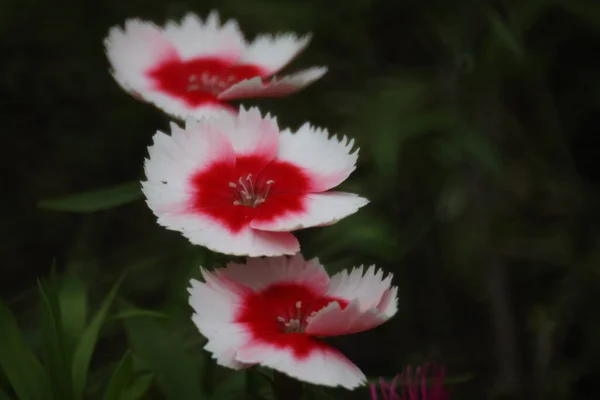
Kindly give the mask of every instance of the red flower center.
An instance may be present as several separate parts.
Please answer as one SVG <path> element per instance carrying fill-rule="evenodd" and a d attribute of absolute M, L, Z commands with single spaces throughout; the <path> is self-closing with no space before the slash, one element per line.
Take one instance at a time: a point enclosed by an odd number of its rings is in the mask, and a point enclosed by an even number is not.
<path fill-rule="evenodd" d="M 218 102 L 217 95 L 233 85 L 243 80 L 266 75 L 260 68 L 253 65 L 237 65 L 230 61 L 212 57 L 202 57 L 184 61 L 177 58 L 173 58 L 148 71 L 147 75 L 155 81 L 155 89 L 184 101 L 188 106 L 195 107 L 201 104 Z"/>
<path fill-rule="evenodd" d="M 190 212 L 206 216 L 223 225 L 234 234 L 248 226 L 254 220 L 265 222 L 274 220 L 276 217 L 290 213 L 298 213 L 304 210 L 304 197 L 308 190 L 310 182 L 308 177 L 297 167 L 291 164 L 275 160 L 267 163 L 263 158 L 256 156 L 239 156 L 234 167 L 226 163 L 217 163 L 193 176 L 190 181 L 193 194 L 190 204 Z"/>
<path fill-rule="evenodd" d="M 245 324 L 251 334 L 254 341 L 265 343 L 281 348 L 292 348 L 295 354 L 300 357 L 308 355 L 313 348 L 320 345 L 304 332 L 309 317 L 334 301 L 338 302 L 343 309 L 349 303 L 342 299 L 321 295 L 306 285 L 288 282 L 273 284 L 259 292 L 250 294 L 244 299 L 243 306 L 236 318 L 236 322 Z"/>

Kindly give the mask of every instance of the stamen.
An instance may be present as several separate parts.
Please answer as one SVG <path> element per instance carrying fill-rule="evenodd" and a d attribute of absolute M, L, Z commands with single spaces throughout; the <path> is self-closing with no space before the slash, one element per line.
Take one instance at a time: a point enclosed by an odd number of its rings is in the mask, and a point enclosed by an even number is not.
<path fill-rule="evenodd" d="M 250 192 L 254 192 L 253 182 L 252 179 L 252 175 L 250 174 L 248 174 L 246 178 L 246 180 L 250 189 Z"/>
<path fill-rule="evenodd" d="M 242 188 L 242 195 L 247 194 L 248 192 L 248 190 L 246 186 L 245 187 L 243 180 L 242 182 L 242 178 L 239 178 L 238 183 L 239 181 L 239 183 Z"/>
<path fill-rule="evenodd" d="M 240 177 L 237 182 L 229 182 L 228 185 L 234 196 L 234 205 L 242 205 L 254 208 L 265 202 L 270 192 L 271 186 L 275 183 L 274 180 L 268 180 L 263 183 L 265 184 L 260 184 L 260 181 L 254 182 L 252 174 L 249 174 L 244 177 Z"/>
<path fill-rule="evenodd" d="M 302 304 L 301 301 L 297 301 L 299 302 L 296 302 L 297 316 L 297 320 L 300 321 L 301 319 L 301 308 Z"/>
<path fill-rule="evenodd" d="M 188 92 L 193 91 L 207 91 L 217 95 L 230 86 L 237 80 L 232 76 L 225 78 L 218 75 L 213 75 L 207 71 L 203 71 L 200 75 L 196 74 L 190 75 L 188 78 L 188 85 L 186 89 Z"/>
<path fill-rule="evenodd" d="M 262 195 L 260 200 L 264 202 L 264 201 L 267 197 L 269 193 L 271 186 L 274 182 L 273 180 L 267 180 L 266 182 L 266 186 L 265 193 Z"/>
<path fill-rule="evenodd" d="M 286 333 L 296 333 L 303 332 L 303 322 L 302 324 L 303 319 L 301 314 L 302 302 L 298 300 L 295 305 L 296 311 L 296 317 L 288 320 L 280 316 L 276 318 L 277 321 L 283 324 L 285 334 Z"/>

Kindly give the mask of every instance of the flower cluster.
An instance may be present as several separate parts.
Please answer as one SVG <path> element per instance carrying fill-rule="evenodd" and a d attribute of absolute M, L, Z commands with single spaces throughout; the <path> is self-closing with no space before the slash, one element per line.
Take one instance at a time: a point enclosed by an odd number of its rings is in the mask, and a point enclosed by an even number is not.
<path fill-rule="evenodd" d="M 232 263 L 211 271 L 201 268 L 203 282 L 192 280 L 189 290 L 194 323 L 207 340 L 205 348 L 220 365 L 236 369 L 257 365 L 266 366 L 306 382 L 352 389 L 365 383 L 365 376 L 352 362 L 319 338 L 362 332 L 375 327 L 390 319 L 397 311 L 397 288 L 392 285 L 392 277 L 373 267 L 358 267 L 329 276 L 317 259 L 305 260 L 293 231 L 306 228 L 328 226 L 358 211 L 368 200 L 355 194 L 332 190 L 349 177 L 356 167 L 359 152 L 353 140 L 306 123 L 295 131 L 280 128 L 276 118 L 255 108 L 234 108 L 227 101 L 258 96 L 283 96 L 298 91 L 322 77 L 328 69 L 315 67 L 279 78 L 273 77 L 309 44 L 310 35 L 300 37 L 294 34 L 262 35 L 248 43 L 234 20 L 221 23 L 215 11 L 204 21 L 190 13 L 180 23 L 167 22 L 164 27 L 136 19 L 126 21 L 124 27 L 111 28 L 104 44 L 114 78 L 128 93 L 184 121 L 183 127 L 173 121 L 169 133 L 156 131 L 145 162 L 146 181 L 141 183 L 147 202 L 160 225 L 180 233 L 192 243 L 225 254 L 248 257 L 244 263 Z"/>
<path fill-rule="evenodd" d="M 411 366 L 408 366 L 404 372 L 398 375 L 389 383 L 381 379 L 379 383 L 379 389 L 383 400 L 449 400 L 449 394 L 444 385 L 444 381 L 446 373 L 445 368 L 435 366 L 430 369 L 430 365 L 426 364 L 422 367 L 417 367 L 415 372 Z M 370 384 L 372 400 L 378 400 L 378 389 L 376 384 Z M 431 371 L 431 378 L 428 377 Z M 395 386 L 399 386 L 398 390 Z"/>

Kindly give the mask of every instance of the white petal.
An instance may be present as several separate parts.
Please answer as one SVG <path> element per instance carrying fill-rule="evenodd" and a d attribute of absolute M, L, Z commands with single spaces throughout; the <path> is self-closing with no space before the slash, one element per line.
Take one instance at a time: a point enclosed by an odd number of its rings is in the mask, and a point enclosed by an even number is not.
<path fill-rule="evenodd" d="M 271 232 L 256 230 L 249 227 L 234 233 L 218 221 L 194 212 L 190 212 L 185 209 L 180 209 L 161 207 L 148 201 L 150 207 L 158 217 L 158 224 L 168 229 L 181 232 L 192 244 L 200 245 L 218 253 L 240 256 L 248 256 L 252 257 L 290 255 L 297 253 L 300 249 L 299 241 L 289 232 Z M 148 187 L 144 184 L 144 192 L 149 199 Z"/>
<path fill-rule="evenodd" d="M 191 106 L 184 101 L 178 98 L 150 88 L 151 89 L 142 89 L 138 91 L 138 95 L 144 100 L 153 104 L 164 112 L 180 119 L 184 119 L 191 117 L 198 119 L 209 116 L 218 116 L 222 114 L 237 115 L 237 110 L 226 103 L 205 103 L 195 106 Z"/>
<path fill-rule="evenodd" d="M 328 286 L 329 282 L 329 277 L 325 269 L 316 258 L 306 262 L 301 254 L 298 253 L 291 257 L 250 258 L 244 264 L 234 263 L 230 263 L 225 268 L 214 271 L 218 276 L 227 278 L 240 283 L 249 288 L 255 291 L 259 291 L 274 283 L 296 283 L 310 287 L 317 293 L 324 293 Z"/>
<path fill-rule="evenodd" d="M 148 148 L 149 156 L 145 163 L 145 171 L 147 180 L 144 184 L 144 189 L 150 206 L 156 213 L 161 206 L 171 206 L 178 210 L 185 207 L 190 194 L 188 181 L 193 174 L 211 166 L 214 162 L 227 162 L 233 166 L 235 162 L 235 155 L 227 137 L 221 131 L 216 123 L 216 119 L 207 118 L 198 123 L 190 120 L 183 129 L 171 122 L 171 136 L 159 131 L 153 136 L 154 144 Z M 178 199 L 178 204 L 173 204 L 173 199 Z"/>
<path fill-rule="evenodd" d="M 237 369 L 242 368 L 246 365 L 235 360 L 236 349 L 247 342 L 248 338 L 245 332 L 244 327 L 234 323 L 235 313 L 240 306 L 242 293 L 219 279 L 211 279 L 209 284 L 193 280 L 191 282 L 191 288 L 187 289 L 190 294 L 189 303 L 194 310 L 192 319 L 202 335 L 208 339 L 205 349 L 211 353 L 218 364 L 227 367 Z M 203 270 L 203 274 L 206 278 L 208 273 Z"/>
<path fill-rule="evenodd" d="M 212 56 L 228 60 L 232 62 L 239 60 L 245 50 L 246 43 L 237 23 L 235 20 L 230 20 L 221 26 L 217 11 L 213 11 L 209 15 L 204 23 L 197 15 L 191 14 L 187 14 L 179 24 L 173 21 L 167 22 L 164 29 L 164 35 L 174 44 L 183 60 L 194 59 L 194 58 Z"/>
<path fill-rule="evenodd" d="M 125 21 L 125 28 L 115 27 L 111 28 L 108 35 L 104 41 L 105 48 L 108 59 L 111 64 L 114 76 L 118 83 L 127 91 L 141 91 L 149 87 L 151 83 L 146 76 L 145 72 L 149 69 L 168 59 L 177 57 L 177 50 L 163 35 L 160 29 L 152 23 L 134 19 Z"/>
<path fill-rule="evenodd" d="M 398 289 L 395 285 L 389 289 L 385 291 L 380 302 L 376 307 L 379 312 L 384 315 L 390 317 L 396 314 L 397 310 L 397 301 L 398 303 L 397 294 Z"/>
<path fill-rule="evenodd" d="M 251 222 L 251 227 L 262 230 L 269 231 L 291 231 L 315 226 L 330 225 L 358 211 L 358 209 L 367 204 L 368 200 L 351 193 L 337 192 L 311 193 L 304 196 L 304 210 L 300 212 L 289 212 L 282 215 L 278 215 L 267 221 L 256 219 Z M 270 198 L 266 201 L 276 201 L 275 195 Z"/>
<path fill-rule="evenodd" d="M 350 390 L 365 384 L 366 377 L 359 368 L 338 351 L 323 344 L 315 345 L 307 356 L 299 357 L 294 354 L 293 350 L 288 348 L 278 348 L 267 344 L 255 343 L 241 348 L 236 357 L 239 362 L 248 363 L 256 363 L 284 373 L 296 379 L 315 384 L 333 387 L 340 386 Z"/>
<path fill-rule="evenodd" d="M 358 300 L 355 300 L 350 303 L 342 310 L 339 302 L 333 302 L 328 305 L 311 316 L 307 318 L 307 326 L 304 333 L 322 337 L 331 336 L 337 336 L 356 333 L 368 330 L 376 327 L 387 321 L 391 316 L 384 315 L 375 308 L 366 310 L 361 310 Z"/>
<path fill-rule="evenodd" d="M 297 166 L 311 179 L 311 192 L 320 192 L 328 190 L 340 184 L 354 171 L 358 156 L 359 150 L 352 151 L 355 141 L 344 136 L 340 139 L 336 136 L 329 137 L 328 130 L 313 127 L 306 123 L 298 129 L 297 133 L 292 133 L 289 129 L 282 132 L 279 139 L 279 147 L 278 160 L 288 162 Z"/>
<path fill-rule="evenodd" d="M 392 297 L 386 300 L 386 304 L 381 310 L 386 316 L 390 317 L 395 314 L 397 301 L 396 294 L 396 288 L 391 286 L 393 274 L 388 274 L 385 278 L 383 270 L 376 270 L 375 266 L 370 266 L 367 271 L 363 273 L 363 266 L 353 268 L 348 274 L 348 270 L 344 270 L 332 276 L 327 294 L 333 297 L 337 297 L 351 301 L 357 299 L 361 311 L 366 311 L 374 308 L 378 309 L 382 307 L 382 300 L 385 296 L 389 296 L 387 292 L 392 291 Z"/>
<path fill-rule="evenodd" d="M 233 85 L 218 95 L 218 99 L 223 100 L 230 100 L 242 98 L 263 97 L 279 97 L 288 95 L 299 91 L 322 77 L 327 71 L 327 67 L 314 67 L 279 78 L 274 78 L 267 82 L 263 82 L 262 77 L 257 77 L 241 81 Z"/>
<path fill-rule="evenodd" d="M 354 268 L 349 274 L 346 269 L 331 277 L 327 295 L 350 302 L 343 310 L 338 302 L 331 303 L 308 318 L 306 333 L 317 336 L 335 336 L 360 332 L 377 327 L 392 317 L 397 312 L 397 288 L 391 286 L 392 274 L 384 278 L 382 270 L 376 270 L 373 265 L 363 274 L 363 267 Z"/>
<path fill-rule="evenodd" d="M 295 33 L 285 33 L 274 36 L 270 35 L 259 35 L 248 47 L 240 62 L 244 64 L 251 64 L 261 67 L 270 75 L 274 74 L 285 66 L 303 50 L 310 43 L 311 35 L 306 35 L 299 38 Z"/>
<path fill-rule="evenodd" d="M 265 162 L 269 162 L 277 155 L 279 135 L 280 131 L 276 119 L 269 114 L 263 118 L 258 108 L 254 107 L 248 110 L 241 107 L 236 118 L 223 119 L 220 126 L 224 133 L 228 136 L 230 141 L 237 156 L 260 156 Z"/>

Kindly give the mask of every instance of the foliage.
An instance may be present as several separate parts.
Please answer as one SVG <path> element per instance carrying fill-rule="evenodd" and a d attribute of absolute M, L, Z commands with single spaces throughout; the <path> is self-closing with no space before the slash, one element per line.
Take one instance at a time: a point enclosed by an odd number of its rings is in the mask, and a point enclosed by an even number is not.
<path fill-rule="evenodd" d="M 376 264 L 394 273 L 400 289 L 399 316 L 375 331 L 337 339 L 334 343 L 370 376 L 392 376 L 406 365 L 434 358 L 448 366 L 451 375 L 471 374 L 474 378 L 453 388 L 452 398 L 507 398 L 592 399 L 600 395 L 600 319 L 598 315 L 600 244 L 598 212 L 597 116 L 600 109 L 600 6 L 593 0 L 402 1 L 388 0 L 255 0 L 109 1 L 99 2 L 5 0 L 0 17 L 0 40 L 4 50 L 0 73 L 6 189 L 3 246 L 0 317 L 0 399 L 188 399 L 269 398 L 269 381 L 259 369 L 236 373 L 213 365 L 202 350 L 203 340 L 191 323 L 186 290 L 190 277 L 198 277 L 198 266 L 220 266 L 227 258 L 190 246 L 183 238 L 158 226 L 139 195 L 145 151 L 155 130 L 167 127 L 167 117 L 123 93 L 109 75 L 101 41 L 109 27 L 135 15 L 160 22 L 192 11 L 204 15 L 215 7 L 227 18 L 236 18 L 250 34 L 288 30 L 314 33 L 313 43 L 295 65 L 328 64 L 329 75 L 305 91 L 285 99 L 248 101 L 276 114 L 282 126 L 298 127 L 305 120 L 354 137 L 361 148 L 360 166 L 345 187 L 371 199 L 369 206 L 336 225 L 299 232 L 306 256 L 318 256 L 333 271 L 359 264 Z M 366 389 L 350 393 L 335 389 L 308 388 L 310 398 L 369 398 Z M 51 277 L 53 259 L 58 278 Z M 115 285 L 124 272 L 128 279 Z"/>

